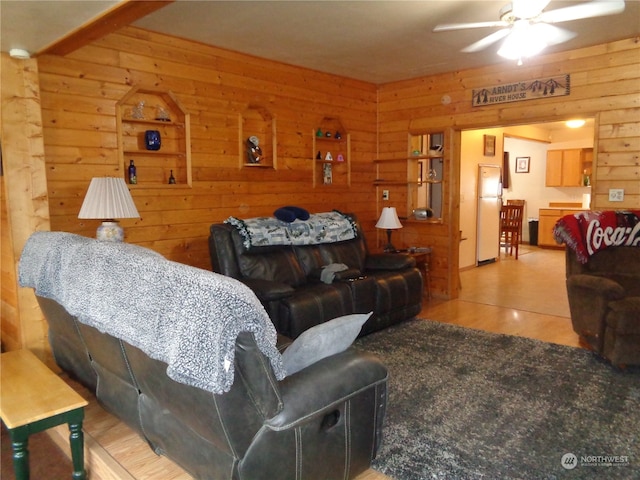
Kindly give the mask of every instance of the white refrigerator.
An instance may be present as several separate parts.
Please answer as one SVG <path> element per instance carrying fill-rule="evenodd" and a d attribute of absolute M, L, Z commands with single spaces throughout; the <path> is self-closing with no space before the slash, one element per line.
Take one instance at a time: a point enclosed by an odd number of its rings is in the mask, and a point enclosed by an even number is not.
<path fill-rule="evenodd" d="M 487 263 L 495 261 L 499 256 L 500 242 L 500 212 L 502 204 L 501 166 L 493 165 L 480 164 L 478 168 L 478 199 L 477 222 L 477 265 L 481 265 Z"/>

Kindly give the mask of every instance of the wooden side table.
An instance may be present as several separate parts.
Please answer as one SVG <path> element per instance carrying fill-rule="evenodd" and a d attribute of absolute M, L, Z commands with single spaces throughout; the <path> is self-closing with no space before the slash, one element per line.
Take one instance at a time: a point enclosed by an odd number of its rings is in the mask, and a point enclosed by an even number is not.
<path fill-rule="evenodd" d="M 420 269 L 423 274 L 425 282 L 426 290 L 427 295 L 429 300 L 431 300 L 430 281 L 430 272 L 431 252 L 431 248 L 421 247 L 419 251 L 410 251 L 412 250 L 402 251 L 415 259 L 417 268 Z"/>
<path fill-rule="evenodd" d="M 29 476 L 29 464 L 28 439 L 30 435 L 64 423 L 68 423 L 70 432 L 70 442 L 73 466 L 72 478 L 78 480 L 86 480 L 86 473 L 84 467 L 84 439 L 82 429 L 84 407 L 89 403 L 70 387 L 58 376 L 48 368 L 29 350 L 18 350 L 4 353 L 0 356 L 1 364 L 0 415 L 8 429 L 12 442 L 14 467 L 17 480 L 27 480 Z"/>

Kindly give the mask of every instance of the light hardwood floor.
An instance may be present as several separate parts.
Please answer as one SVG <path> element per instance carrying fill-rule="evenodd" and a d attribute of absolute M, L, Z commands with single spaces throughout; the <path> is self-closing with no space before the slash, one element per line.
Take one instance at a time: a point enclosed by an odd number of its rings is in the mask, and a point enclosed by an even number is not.
<path fill-rule="evenodd" d="M 460 272 L 460 279 L 462 287 L 459 299 L 448 301 L 434 300 L 424 306 L 419 317 L 492 332 L 516 335 L 569 346 L 579 347 L 578 336 L 572 331 L 565 282 L 565 250 L 542 249 L 522 244 L 518 261 L 512 256 L 505 256 L 502 249 L 499 261 Z"/>
<path fill-rule="evenodd" d="M 578 347 L 578 338 L 571 328 L 565 285 L 564 251 L 558 250 L 547 250 L 534 247 L 522 246 L 518 261 L 502 253 L 498 262 L 460 272 L 462 288 L 460 299 L 448 301 L 434 299 L 424 305 L 420 318 L 443 322 L 488 331 L 534 338 L 544 341 Z M 85 391 L 84 395 L 91 402 L 86 411 L 85 429 L 86 461 L 90 468 L 90 480 L 187 480 L 192 478 L 165 457 L 156 456 L 138 435 L 98 406 L 92 396 Z M 62 426 L 50 431 L 53 439 L 68 453 L 68 431 Z M 359 476 L 357 480 L 386 480 L 390 478 L 371 469 Z M 82 393 L 81 387 L 75 387 Z"/>

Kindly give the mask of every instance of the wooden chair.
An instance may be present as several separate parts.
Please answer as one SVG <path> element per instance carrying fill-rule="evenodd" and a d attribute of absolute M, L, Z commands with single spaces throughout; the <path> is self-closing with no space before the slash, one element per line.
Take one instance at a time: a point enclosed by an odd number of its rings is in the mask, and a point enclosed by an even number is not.
<path fill-rule="evenodd" d="M 501 209 L 501 221 L 500 219 L 501 236 L 504 240 L 505 252 L 512 256 L 514 245 L 515 247 L 515 258 L 518 259 L 518 255 L 521 232 L 523 212 L 523 205 L 504 205 Z"/>
<path fill-rule="evenodd" d="M 525 200 L 517 199 L 508 199 L 506 203 L 508 205 L 522 205 L 523 207 L 523 218 L 524 216 L 524 210 Z M 519 234 L 520 236 L 520 243 L 522 243 L 522 222 Z"/>

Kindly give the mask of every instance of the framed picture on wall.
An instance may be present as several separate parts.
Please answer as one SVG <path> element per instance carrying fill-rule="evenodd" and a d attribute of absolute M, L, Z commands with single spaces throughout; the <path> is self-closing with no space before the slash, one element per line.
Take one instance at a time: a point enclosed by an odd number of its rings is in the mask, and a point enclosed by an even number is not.
<path fill-rule="evenodd" d="M 484 135 L 484 156 L 495 156 L 496 137 L 492 135 Z"/>
<path fill-rule="evenodd" d="M 530 163 L 530 157 L 516 157 L 516 161 L 515 170 L 516 173 L 529 173 Z"/>

